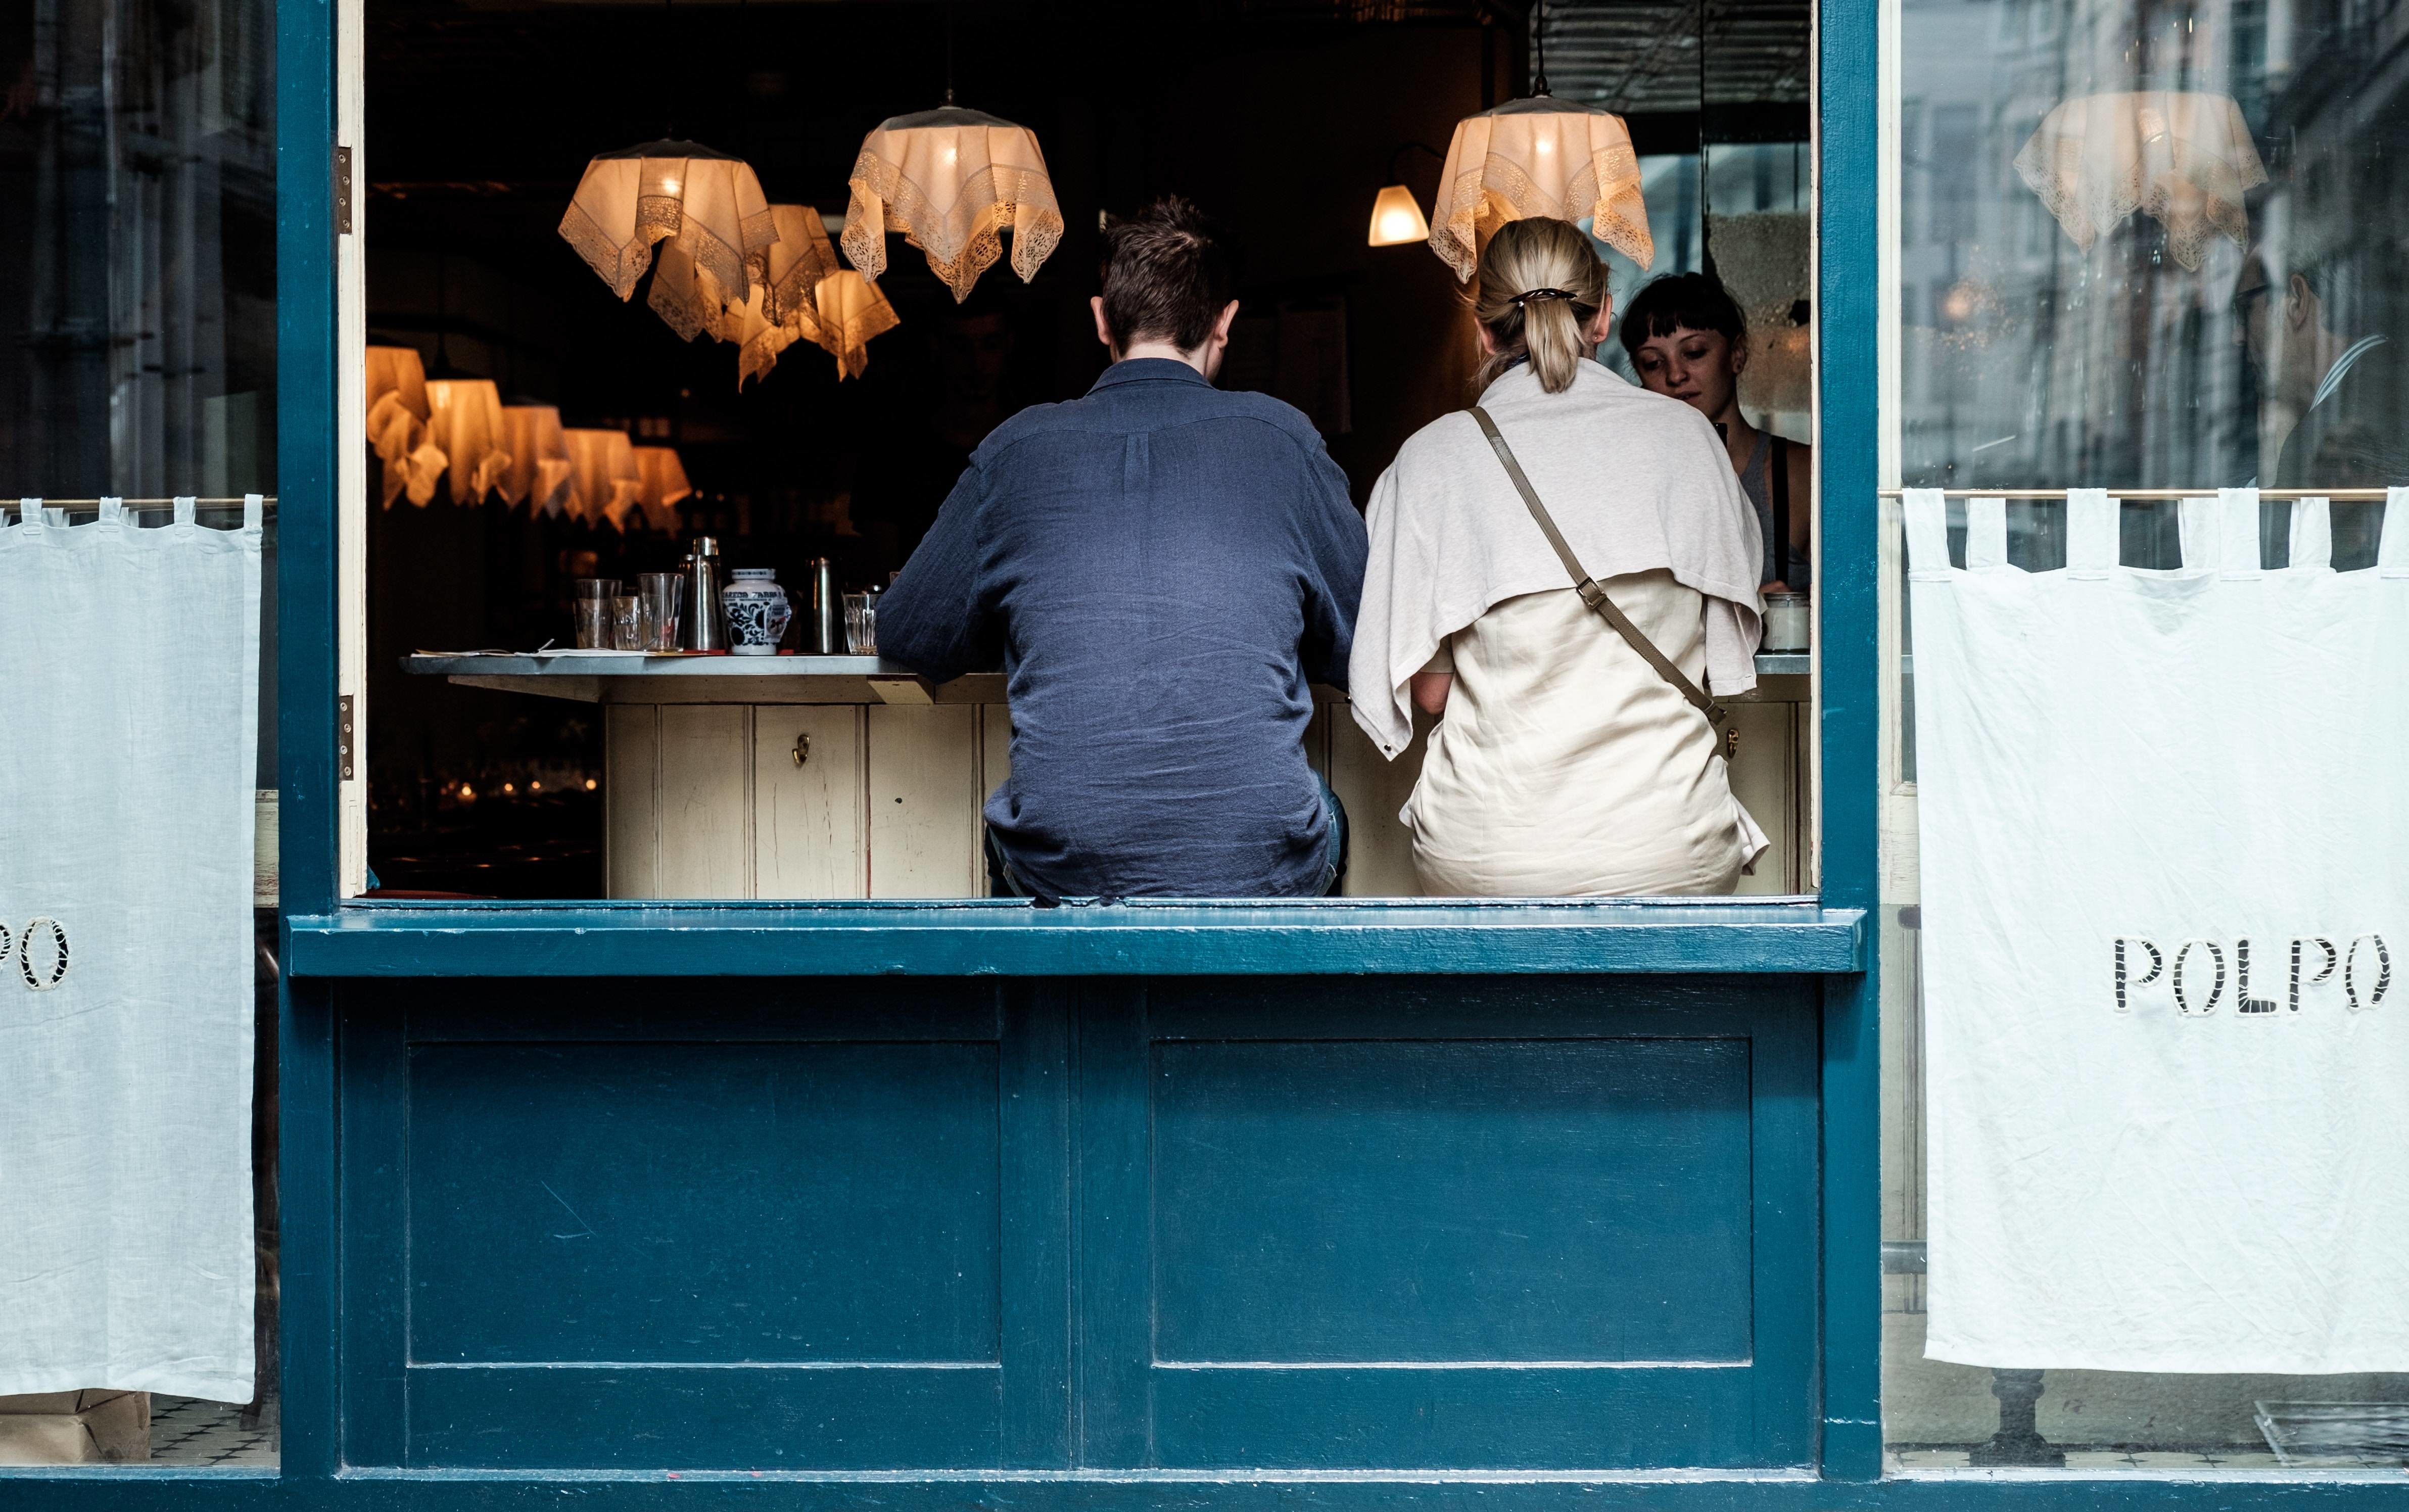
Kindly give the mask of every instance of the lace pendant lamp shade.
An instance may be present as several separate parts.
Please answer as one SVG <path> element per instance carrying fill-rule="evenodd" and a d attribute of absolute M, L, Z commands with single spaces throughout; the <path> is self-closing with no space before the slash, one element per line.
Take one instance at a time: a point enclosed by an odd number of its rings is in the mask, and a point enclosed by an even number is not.
<path fill-rule="evenodd" d="M 1641 191 L 1637 159 L 1623 119 L 1608 112 L 1542 94 L 1507 103 L 1459 122 L 1448 151 L 1431 223 L 1430 245 L 1463 281 L 1470 281 L 1489 235 L 1505 223 L 1528 216 L 1593 221 L 1593 234 L 1646 269 L 1652 264 L 1653 247 Z"/>
<path fill-rule="evenodd" d="M 2137 209 L 2162 223 L 2176 263 L 2197 272 L 2211 240 L 2219 233 L 2246 247 L 2250 231 L 2243 195 L 2269 180 L 2238 104 L 2229 96 L 2206 93 L 2140 92 L 2101 94 L 2065 102 L 2052 109 L 2014 160 L 2015 169 L 2086 255 L 2100 236 Z"/>
<path fill-rule="evenodd" d="M 450 463 L 444 452 L 429 440 L 428 423 L 431 414 L 421 354 L 413 348 L 372 346 L 366 349 L 367 435 L 381 462 L 382 504 L 387 509 L 406 494 L 413 505 L 428 505 Z"/>
<path fill-rule="evenodd" d="M 645 523 L 652 528 L 666 534 L 675 534 L 680 522 L 674 506 L 694 493 L 675 449 L 657 446 L 641 446 L 632 448 L 640 481 L 639 501 Z"/>
<path fill-rule="evenodd" d="M 505 502 L 513 507 L 527 503 L 532 511 L 556 516 L 568 506 L 571 468 L 558 410 L 551 406 L 505 406 L 502 410 L 502 438 L 510 458 L 497 487 Z"/>
<path fill-rule="evenodd" d="M 885 234 L 896 230 L 925 253 L 931 270 L 963 301 L 979 276 L 1001 256 L 1001 232 L 1014 233 L 1011 266 L 1028 282 L 1062 238 L 1063 221 L 1035 136 L 1023 126 L 950 105 L 936 109 L 887 120 L 866 137 L 850 178 L 851 195 L 841 245 L 853 266 L 873 281 L 886 269 Z"/>
<path fill-rule="evenodd" d="M 898 326 L 901 319 L 875 284 L 856 271 L 844 270 L 823 281 L 815 291 L 819 333 L 815 339 L 836 358 L 839 379 L 861 375 L 867 368 L 867 341 Z"/>
<path fill-rule="evenodd" d="M 561 235 L 624 302 L 660 252 L 649 303 L 684 338 L 692 339 L 723 310 L 742 308 L 775 238 L 771 211 L 753 169 L 745 163 L 692 142 L 663 140 L 598 156 L 589 163 L 558 229 Z"/>
<path fill-rule="evenodd" d="M 598 528 L 605 523 L 617 526 L 641 502 L 642 480 L 629 437 L 623 431 L 570 427 L 563 432 L 571 468 L 570 514 Z"/>
<path fill-rule="evenodd" d="M 821 342 L 822 335 L 816 313 L 816 293 L 788 313 L 783 323 L 773 324 L 768 318 L 764 292 L 757 288 L 744 310 L 725 317 L 714 333 L 718 338 L 739 345 L 738 378 L 740 392 L 747 382 L 765 378 L 776 367 L 781 353 L 798 341 Z"/>
<path fill-rule="evenodd" d="M 743 310 L 724 314 L 712 329 L 715 338 L 739 345 L 739 384 L 768 376 L 785 349 L 798 340 L 820 341 L 815 292 L 822 281 L 842 272 L 818 211 L 812 207 L 783 205 L 772 207 L 780 239 L 771 248 L 766 276 L 757 282 Z"/>
<path fill-rule="evenodd" d="M 478 504 L 498 485 L 512 460 L 504 440 L 503 409 L 497 386 L 491 380 L 431 380 L 425 384 L 430 407 L 429 438 L 448 455 L 450 494 L 455 505 Z"/>

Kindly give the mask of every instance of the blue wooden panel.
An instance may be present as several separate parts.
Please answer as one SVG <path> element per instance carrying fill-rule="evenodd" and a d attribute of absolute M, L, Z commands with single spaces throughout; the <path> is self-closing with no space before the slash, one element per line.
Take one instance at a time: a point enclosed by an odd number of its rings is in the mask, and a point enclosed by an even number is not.
<path fill-rule="evenodd" d="M 1083 1380 L 1104 1383 L 1082 1421 L 1083 1463 L 1175 1466 L 1551 1469 L 1803 1464 L 1812 1451 L 1815 1202 L 1813 994 L 1807 986 L 1716 977 L 1652 982 L 1594 978 L 1545 984 L 1432 980 L 1320 986 L 1251 979 L 1149 986 L 1117 1001 L 1092 1001 L 1079 1015 Z"/>
<path fill-rule="evenodd" d="M 776 1366 L 721 1368 L 570 1368 L 555 1365 L 517 1369 L 413 1369 L 411 1375 L 411 1445 L 413 1462 L 449 1466 L 525 1469 L 627 1466 L 660 1469 L 782 1469 L 800 1465 L 832 1470 L 993 1462 L 1000 1411 L 1001 1371 L 995 1367 L 815 1370 Z"/>
<path fill-rule="evenodd" d="M 472 1361 L 997 1361 L 999 1358 L 997 1053 L 992 1044 L 573 1044 L 417 1045 L 411 1056 L 410 1356 L 413 1363 Z"/>
<path fill-rule="evenodd" d="M 403 985 L 353 989 L 344 1001 L 345 1458 L 349 1463 L 532 1469 L 616 1465 L 831 1469 L 1062 1464 L 1067 1455 L 1067 1229 L 1063 1013 L 1022 989 L 909 983 L 838 995 L 808 981 L 690 988 L 677 983 L 468 984 L 429 1002 Z"/>
<path fill-rule="evenodd" d="M 1751 1169 L 1748 1043 L 1736 1039 L 1173 1044 L 1155 1049 L 1153 1169 L 1157 1361 L 1373 1361 L 1745 1362 L 1750 1349 Z"/>
<path fill-rule="evenodd" d="M 1155 1373 L 1156 1456 L 1163 1464 L 1312 1468 L 1352 1466 L 1392 1469 L 1569 1470 L 1582 1467 L 1752 1464 L 1758 1457 L 1747 1368 L 1572 1370 L 1528 1366 L 1520 1368 L 1250 1370 L 1158 1367 Z"/>

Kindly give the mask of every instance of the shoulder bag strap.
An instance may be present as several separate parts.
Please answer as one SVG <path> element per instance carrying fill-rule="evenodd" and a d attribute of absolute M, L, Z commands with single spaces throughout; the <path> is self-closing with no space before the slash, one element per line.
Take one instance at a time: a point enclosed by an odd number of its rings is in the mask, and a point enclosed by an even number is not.
<path fill-rule="evenodd" d="M 1581 600 L 1610 626 L 1649 664 L 1708 718 L 1710 727 L 1719 732 L 1728 714 L 1656 647 L 1587 572 L 1553 522 L 1496 425 L 1482 407 L 1473 406 L 1470 410 L 1534 519 L 1572 578 Z"/>
<path fill-rule="evenodd" d="M 1791 496 L 1787 463 L 1789 443 L 1785 438 L 1772 435 L 1768 451 L 1770 513 L 1774 542 L 1770 559 L 1775 567 L 1774 577 L 1788 583 L 1790 576 Z M 1796 584 L 1789 583 L 1793 590 L 1796 592 Z"/>

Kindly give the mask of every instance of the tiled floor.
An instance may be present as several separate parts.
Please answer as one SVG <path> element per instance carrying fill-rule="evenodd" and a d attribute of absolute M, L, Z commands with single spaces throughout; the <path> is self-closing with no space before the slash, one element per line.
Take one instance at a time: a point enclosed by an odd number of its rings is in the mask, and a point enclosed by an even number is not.
<path fill-rule="evenodd" d="M 278 1463 L 278 1443 L 273 1428 L 247 1429 L 241 1426 L 241 1405 L 153 1394 L 151 1436 L 151 1464 L 254 1468 L 274 1468 Z"/>
<path fill-rule="evenodd" d="M 2402 1468 L 2398 1460 L 2381 1462 L 2348 1457 L 2298 1462 L 2288 1467 L 2262 1444 L 2256 1446 L 2217 1447 L 2189 1451 L 2134 1449 L 2117 1447 L 2066 1447 L 2066 1468 L 2070 1471 L 2165 1470 L 2387 1469 L 2397 1472 Z M 1969 1469 L 1969 1447 L 1920 1446 L 1893 1448 L 1887 1456 L 1892 1470 Z"/>

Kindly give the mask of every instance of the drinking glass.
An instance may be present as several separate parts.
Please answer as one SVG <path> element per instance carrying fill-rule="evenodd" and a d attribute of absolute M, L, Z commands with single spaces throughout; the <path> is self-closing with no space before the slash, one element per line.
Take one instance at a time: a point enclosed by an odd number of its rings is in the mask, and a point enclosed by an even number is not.
<path fill-rule="evenodd" d="M 870 592 L 843 594 L 845 634 L 848 653 L 855 655 L 876 655 L 875 620 L 877 595 Z"/>
<path fill-rule="evenodd" d="M 685 578 L 676 572 L 649 572 L 639 575 L 639 596 L 643 604 L 647 639 L 643 649 L 655 653 L 669 653 L 680 650 L 679 633 Z"/>
<path fill-rule="evenodd" d="M 613 649 L 624 651 L 641 651 L 644 649 L 645 634 L 642 597 L 634 595 L 624 595 L 609 599 L 612 609 L 612 638 L 610 643 Z"/>
<path fill-rule="evenodd" d="M 572 581 L 571 587 L 577 642 L 579 649 L 609 649 L 613 645 L 612 602 L 620 596 L 620 580 L 598 578 L 580 578 Z"/>

